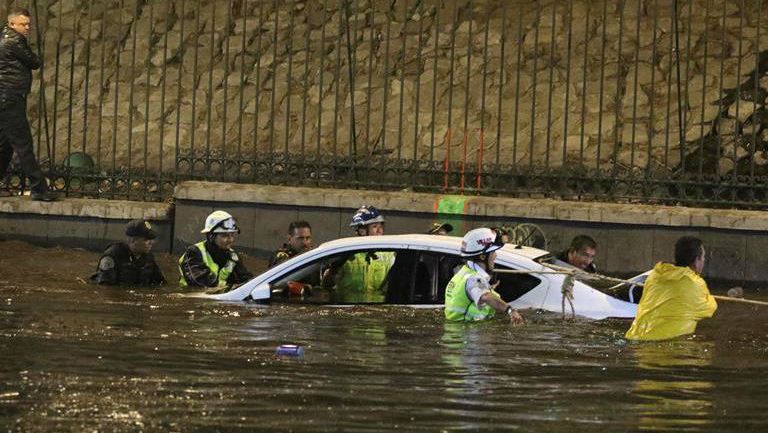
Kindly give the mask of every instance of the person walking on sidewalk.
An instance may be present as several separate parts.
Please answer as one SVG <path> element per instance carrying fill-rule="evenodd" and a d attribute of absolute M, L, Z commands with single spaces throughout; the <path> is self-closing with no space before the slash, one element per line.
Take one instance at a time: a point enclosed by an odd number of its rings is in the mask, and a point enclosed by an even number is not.
<path fill-rule="evenodd" d="M 40 68 L 41 64 L 40 59 L 31 49 L 27 39 L 31 28 L 31 20 L 29 10 L 22 8 L 13 8 L 8 16 L 8 23 L 0 34 L 0 179 L 5 177 L 14 152 L 17 153 L 22 171 L 30 179 L 31 200 L 50 201 L 58 200 L 58 196 L 49 190 L 46 181 L 33 152 L 33 140 L 27 116 L 27 96 L 31 89 L 32 71 Z M 7 186 L 0 194 L 1 197 L 10 195 Z"/>

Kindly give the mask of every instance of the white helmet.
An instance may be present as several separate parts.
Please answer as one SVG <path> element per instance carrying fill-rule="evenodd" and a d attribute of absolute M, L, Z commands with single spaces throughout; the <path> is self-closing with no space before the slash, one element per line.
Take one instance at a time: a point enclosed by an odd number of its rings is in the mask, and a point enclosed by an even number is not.
<path fill-rule="evenodd" d="M 205 234 L 210 233 L 239 233 L 239 229 L 234 218 L 228 212 L 217 210 L 208 215 L 206 219 L 204 229 L 200 232 Z"/>
<path fill-rule="evenodd" d="M 503 243 L 499 234 L 493 230 L 488 228 L 479 228 L 471 230 L 465 234 L 462 240 L 461 253 L 461 257 L 471 257 L 489 253 L 497 250 L 503 247 Z"/>

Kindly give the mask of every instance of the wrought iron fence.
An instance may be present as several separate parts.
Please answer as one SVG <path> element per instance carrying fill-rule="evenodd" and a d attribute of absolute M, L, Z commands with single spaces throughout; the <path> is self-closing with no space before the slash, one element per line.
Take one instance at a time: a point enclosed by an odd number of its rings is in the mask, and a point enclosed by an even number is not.
<path fill-rule="evenodd" d="M 762 0 L 615 0 L 524 1 L 520 0 L 295 0 L 114 0 L 46 1 L 33 1 L 37 34 L 34 38 L 45 64 L 29 103 L 39 156 L 57 188 L 74 195 L 156 200 L 168 198 L 179 179 L 201 179 L 272 184 L 378 189 L 401 189 L 452 193 L 766 208 L 768 163 L 768 37 Z"/>

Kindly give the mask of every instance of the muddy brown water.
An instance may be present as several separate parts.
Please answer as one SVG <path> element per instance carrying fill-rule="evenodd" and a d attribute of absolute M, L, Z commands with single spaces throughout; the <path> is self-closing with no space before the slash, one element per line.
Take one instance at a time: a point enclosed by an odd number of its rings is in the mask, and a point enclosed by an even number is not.
<path fill-rule="evenodd" d="M 628 344 L 622 337 L 630 323 L 616 320 L 563 322 L 556 314 L 527 312 L 528 325 L 513 328 L 501 321 L 470 325 L 445 324 L 439 310 L 392 307 L 333 308 L 313 306 L 224 303 L 179 295 L 177 288 L 129 290 L 98 287 L 84 283 L 99 257 L 96 253 L 70 249 L 34 247 L 20 242 L 0 242 L 0 431 L 18 432 L 261 431 L 460 431 L 617 432 L 650 431 L 765 432 L 768 428 L 768 308 L 722 303 L 715 318 L 701 324 L 696 337 L 664 343 Z M 304 357 L 276 357 L 275 347 L 289 342 L 305 347 Z M 176 278 L 174 256 L 159 255 L 168 279 Z M 263 262 L 248 260 L 254 272 L 263 268 Z"/>

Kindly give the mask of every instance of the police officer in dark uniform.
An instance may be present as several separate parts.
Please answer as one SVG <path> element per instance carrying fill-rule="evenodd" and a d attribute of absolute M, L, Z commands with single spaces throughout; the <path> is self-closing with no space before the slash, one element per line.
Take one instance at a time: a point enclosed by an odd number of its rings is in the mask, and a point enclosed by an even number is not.
<path fill-rule="evenodd" d="M 111 285 L 154 286 L 165 284 L 166 280 L 150 251 L 157 235 L 148 221 L 140 219 L 129 222 L 126 228 L 126 241 L 111 244 L 106 250 L 99 261 L 97 271 L 91 277 L 91 282 L 98 284 Z"/>
<path fill-rule="evenodd" d="M 312 236 L 310 224 L 306 221 L 295 221 L 290 223 L 288 229 L 288 237 L 287 242 L 272 255 L 269 262 L 269 267 L 272 267 L 308 250 L 312 248 Z"/>

